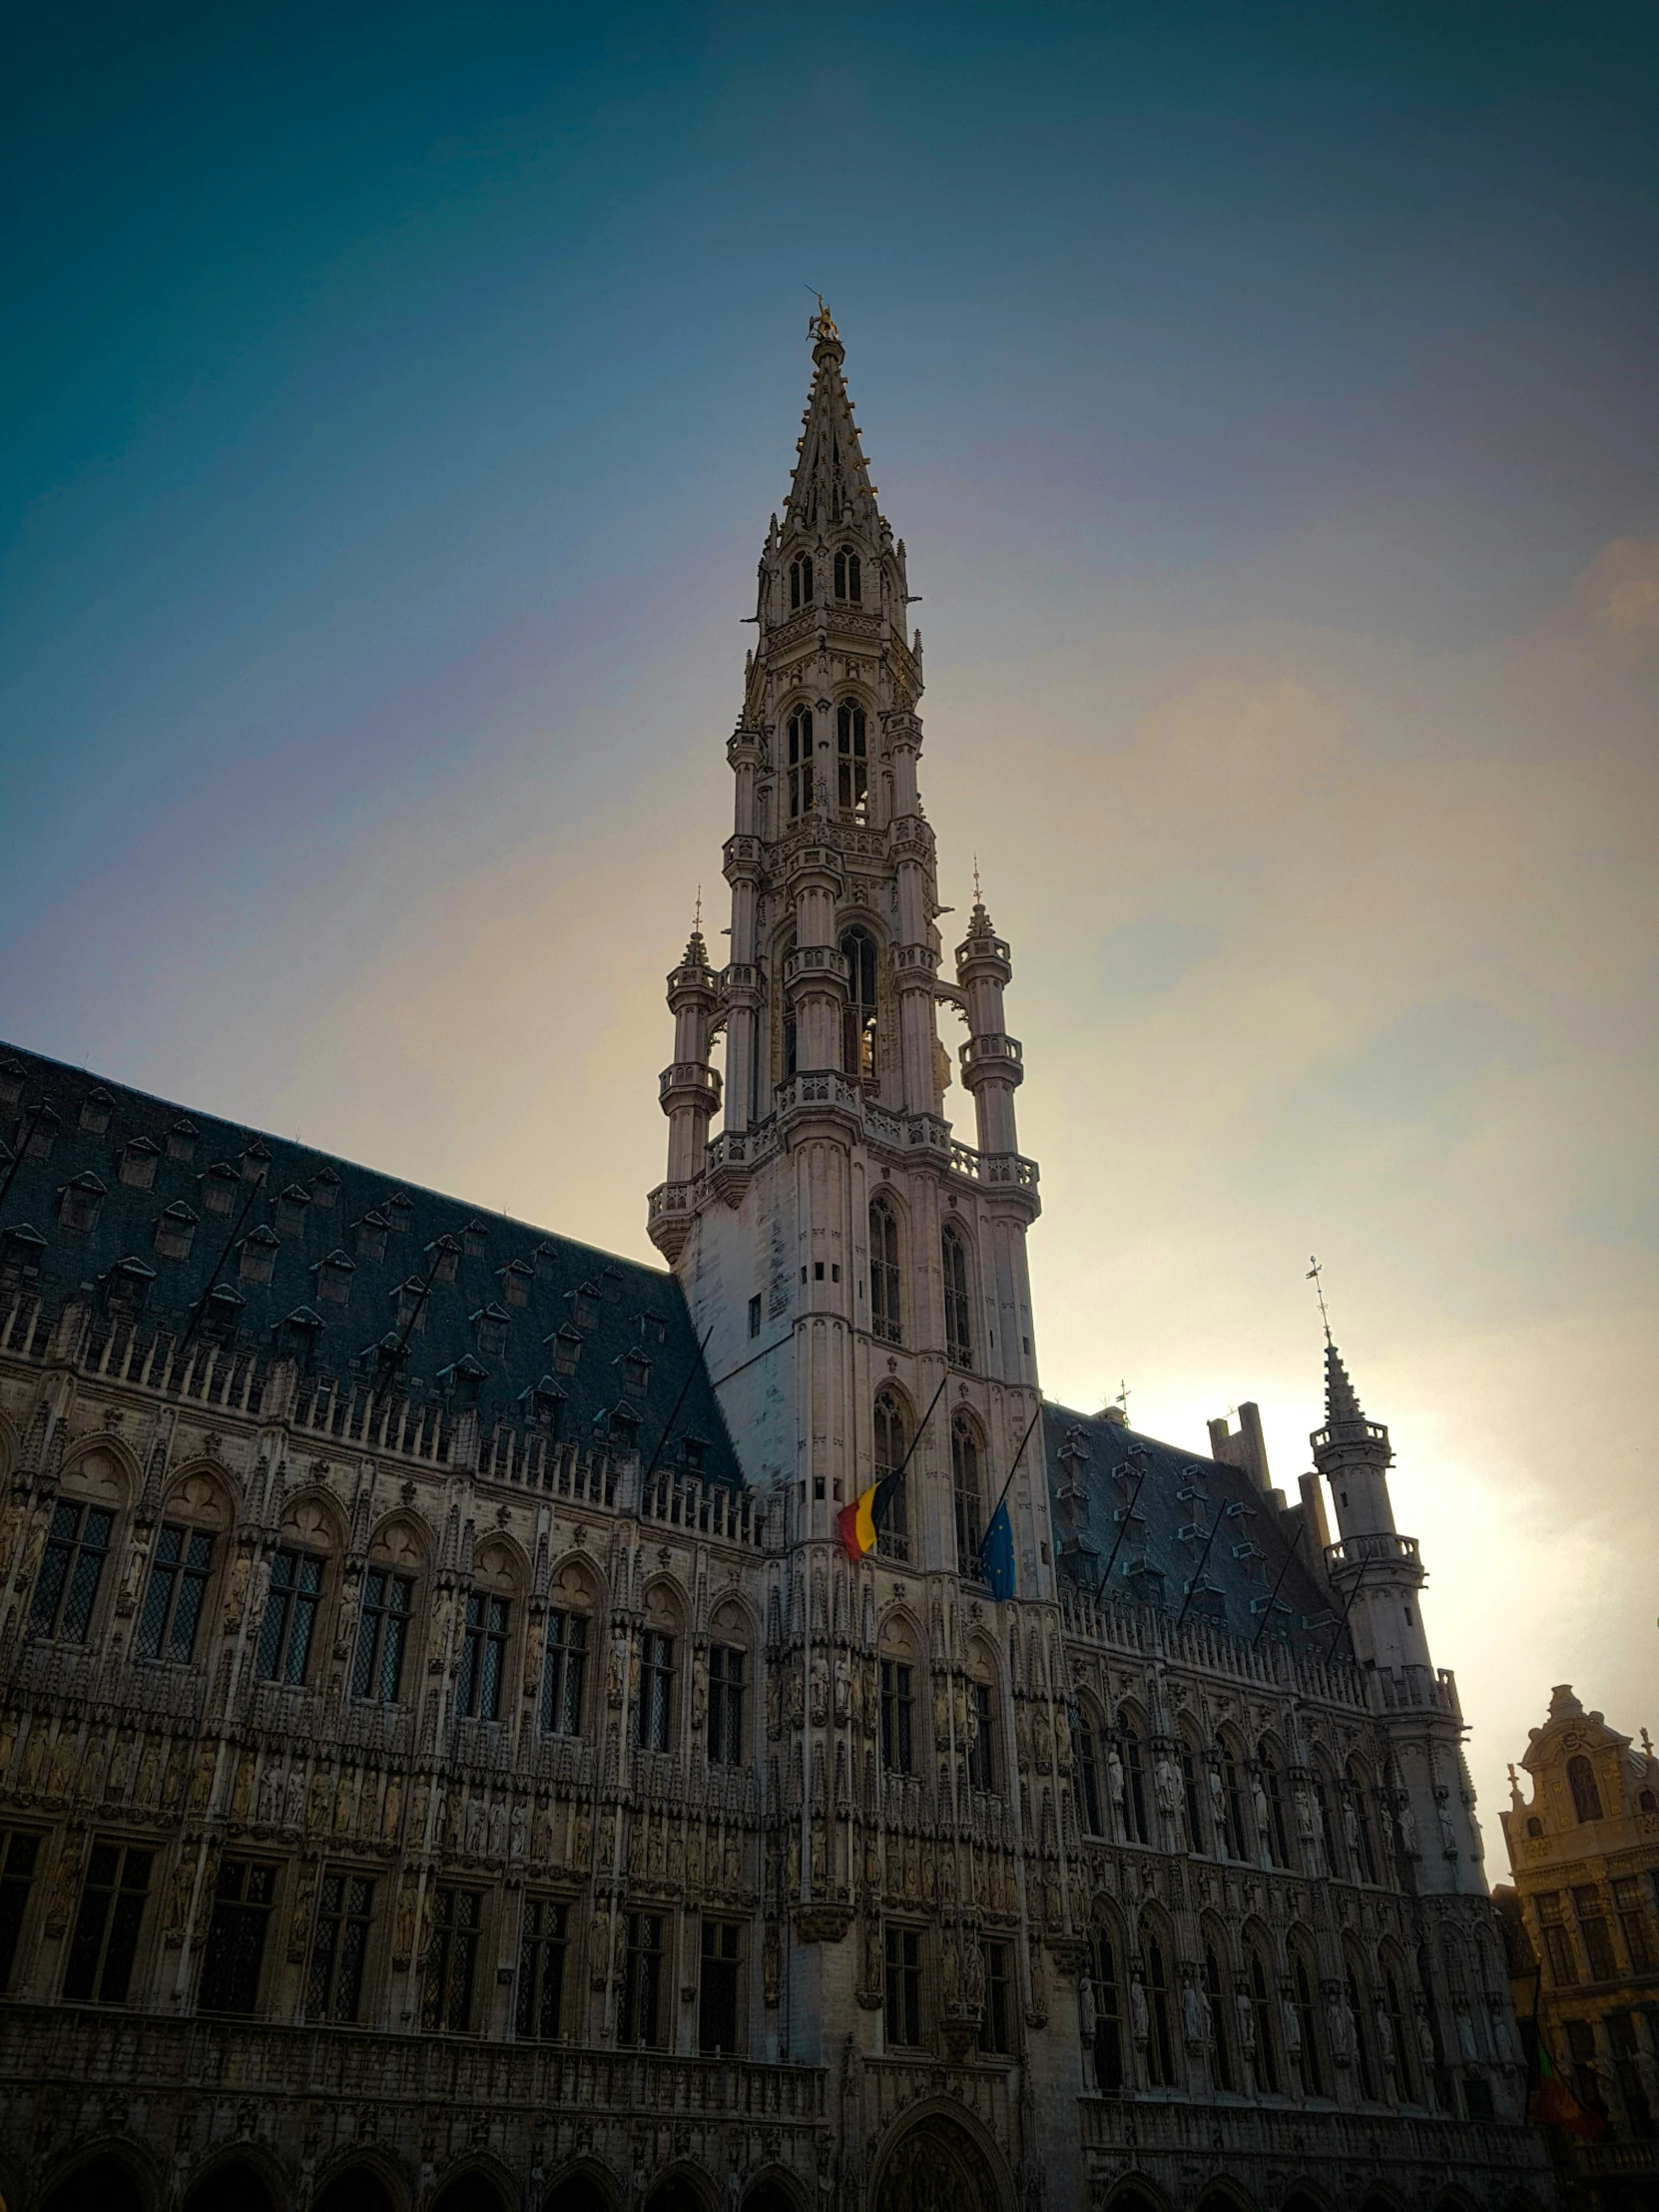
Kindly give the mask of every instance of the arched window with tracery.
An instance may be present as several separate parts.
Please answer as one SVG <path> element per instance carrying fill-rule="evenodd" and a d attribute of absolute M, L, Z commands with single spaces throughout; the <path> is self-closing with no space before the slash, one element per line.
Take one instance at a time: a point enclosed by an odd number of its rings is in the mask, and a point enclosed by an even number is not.
<path fill-rule="evenodd" d="M 861 823 L 866 819 L 868 790 L 866 717 L 864 708 L 851 701 L 843 701 L 837 706 L 836 721 L 837 764 L 837 799 L 840 812 Z"/>
<path fill-rule="evenodd" d="M 1148 2008 L 1147 2072 L 1149 2084 L 1156 2087 L 1173 2087 L 1176 2082 L 1175 2039 L 1172 2031 L 1170 1975 L 1164 1943 L 1159 1935 L 1149 1934 L 1144 1941 L 1145 1973 Z"/>
<path fill-rule="evenodd" d="M 1581 1754 L 1575 1754 L 1567 1761 L 1567 1775 L 1577 1822 L 1601 1821 L 1603 1812 L 1599 1789 L 1589 1760 Z"/>
<path fill-rule="evenodd" d="M 1280 2087 L 1280 2073 L 1273 1999 L 1270 1978 L 1260 1950 L 1253 1946 L 1250 1951 L 1248 1970 L 1249 1992 L 1253 2019 L 1257 2081 L 1259 2089 L 1265 2094 L 1278 2094 Z"/>
<path fill-rule="evenodd" d="M 857 551 L 845 546 L 836 548 L 833 563 L 834 597 L 839 600 L 861 605 L 861 559 Z"/>
<path fill-rule="evenodd" d="M 811 554 L 803 553 L 793 559 L 790 566 L 790 602 L 792 611 L 813 603 L 815 591 L 814 560 Z"/>
<path fill-rule="evenodd" d="M 983 1532 L 979 1434 L 970 1415 L 960 1410 L 953 1418 L 951 1429 L 951 1469 L 957 1568 L 958 1574 L 975 1580 L 982 1575 L 980 1548 Z"/>
<path fill-rule="evenodd" d="M 1134 1716 L 1127 1706 L 1118 1714 L 1124 1770 L 1124 1807 L 1129 1841 L 1144 1844 L 1151 1841 L 1147 1805 L 1145 1754 Z"/>
<path fill-rule="evenodd" d="M 1122 1997 L 1118 1963 L 1118 1950 L 1111 1931 L 1103 1927 L 1096 1932 L 1092 1945 L 1093 1997 L 1095 2014 L 1094 2055 L 1097 2087 L 1105 2094 L 1120 2094 L 1124 2084 Z"/>
<path fill-rule="evenodd" d="M 842 933 L 838 947 L 846 969 L 848 996 L 844 1011 L 843 1067 L 852 1079 L 870 1084 L 876 1079 L 876 1046 L 877 1024 L 876 987 L 876 946 L 868 930 L 856 924 Z"/>
<path fill-rule="evenodd" d="M 902 1342 L 900 1235 L 895 1211 L 888 1200 L 879 1194 L 871 1203 L 869 1214 L 869 1248 L 871 1332 L 878 1340 L 896 1345 Z"/>
<path fill-rule="evenodd" d="M 1224 2090 L 1233 2091 L 1239 2085 L 1234 2063 L 1230 2015 L 1231 1998 L 1225 1985 L 1216 1948 L 1213 1942 L 1206 1940 L 1204 1952 L 1204 1979 L 1212 2025 L 1216 2084 Z"/>
<path fill-rule="evenodd" d="M 877 1482 L 904 1465 L 907 1446 L 907 1431 L 903 1404 L 895 1391 L 885 1385 L 876 1392 L 873 1411 L 873 1446 L 874 1472 Z M 893 1485 L 887 1503 L 884 1518 L 877 1531 L 877 1548 L 879 1556 L 907 1562 L 909 1547 L 906 1499 L 902 1480 Z"/>
<path fill-rule="evenodd" d="M 801 705 L 792 712 L 787 721 L 787 776 L 790 818 L 794 820 L 812 811 L 814 803 L 814 717 L 811 707 Z"/>
<path fill-rule="evenodd" d="M 967 1251 L 961 1233 L 948 1223 L 941 1233 L 941 1250 L 946 1348 L 950 1365 L 972 1371 L 973 1352 Z"/>
<path fill-rule="evenodd" d="M 1324 2096 L 1324 2076 L 1319 2041 L 1319 2025 L 1316 2003 L 1316 1979 L 1305 1957 L 1299 1950 L 1292 1959 L 1291 1994 L 1297 2029 L 1297 2060 L 1304 2096 Z"/>

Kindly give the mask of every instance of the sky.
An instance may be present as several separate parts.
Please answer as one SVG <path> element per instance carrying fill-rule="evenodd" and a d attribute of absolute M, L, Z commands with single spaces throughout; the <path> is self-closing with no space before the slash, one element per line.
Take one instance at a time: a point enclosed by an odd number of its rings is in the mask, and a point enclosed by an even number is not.
<path fill-rule="evenodd" d="M 663 1174 L 664 976 L 718 870 L 755 557 L 786 485 L 808 381 L 810 289 L 830 300 L 882 506 L 907 545 L 926 651 L 924 800 L 938 834 L 943 898 L 965 914 L 973 853 L 1016 965 L 1007 1016 L 1026 1047 L 1020 1143 L 1042 1163 L 1045 1211 L 1030 1240 L 1044 1388 L 1085 1408 L 1126 1386 L 1135 1424 L 1201 1446 L 1206 1418 L 1253 1397 L 1291 1493 L 1323 1411 L 1313 1253 L 1366 1410 L 1392 1428 L 1398 1525 L 1422 1540 L 1435 1659 L 1457 1670 L 1495 1878 L 1504 1775 L 1561 1680 L 1627 1732 L 1655 1725 L 1656 868 L 1659 816 L 1659 20 L 1643 5 L 1139 6 L 510 7 L 36 11 L 2 90 L 9 213 L 0 297 L 0 1035 L 110 1075 L 646 1258 L 643 1195 Z"/>

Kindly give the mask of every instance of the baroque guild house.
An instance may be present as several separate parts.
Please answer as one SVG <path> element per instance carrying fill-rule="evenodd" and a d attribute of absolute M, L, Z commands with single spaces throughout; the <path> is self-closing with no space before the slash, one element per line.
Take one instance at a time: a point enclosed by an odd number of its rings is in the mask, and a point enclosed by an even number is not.
<path fill-rule="evenodd" d="M 648 1203 L 664 1272 L 0 1047 L 0 2193 L 14 2212 L 665 2212 L 1504 2211 L 1547 2203 L 1449 1674 L 1430 1661 L 1416 1542 L 1392 1525 L 1389 1442 L 1327 1346 L 1327 1419 L 1295 1505 L 1272 1485 L 1253 1406 L 1192 1452 L 1041 1398 L 1025 1252 L 1040 1185 L 1015 1129 L 1022 1048 L 1004 1027 L 1011 955 L 981 901 L 947 962 L 931 830 L 920 802 L 922 641 L 907 631 L 906 552 L 875 505 L 830 316 L 820 313 L 800 457 L 766 541 L 732 764 L 730 960 L 716 970 L 699 929 L 669 979 L 668 1174 Z M 956 1015 L 971 1130 L 952 1127 L 941 1015 Z"/>

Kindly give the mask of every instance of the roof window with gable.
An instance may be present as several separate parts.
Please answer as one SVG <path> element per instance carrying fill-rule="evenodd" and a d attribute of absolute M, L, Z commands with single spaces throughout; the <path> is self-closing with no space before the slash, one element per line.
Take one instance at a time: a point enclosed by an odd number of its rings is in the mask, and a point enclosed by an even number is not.
<path fill-rule="evenodd" d="M 24 1150 L 26 1159 L 33 1161 L 49 1160 L 62 1125 L 61 1117 L 48 1101 L 44 1101 L 24 1118 L 28 1133 Z"/>
<path fill-rule="evenodd" d="M 41 1258 L 48 1241 L 29 1224 L 17 1224 L 0 1233 L 0 1289 L 17 1289 L 26 1287 L 38 1278 Z"/>
<path fill-rule="evenodd" d="M 408 1230 L 413 1210 L 412 1201 L 400 1190 L 393 1193 L 384 1203 L 383 1211 L 392 1233 L 402 1233 Z"/>
<path fill-rule="evenodd" d="M 324 1165 L 309 1178 L 309 1195 L 312 1206 L 324 1210 L 332 1209 L 336 1201 L 340 1187 L 340 1177 L 331 1169 Z"/>
<path fill-rule="evenodd" d="M 646 1310 L 637 1318 L 636 1327 L 640 1345 L 666 1345 L 669 1324 L 665 1317 L 651 1310 Z"/>
<path fill-rule="evenodd" d="M 336 1249 L 312 1268 L 318 1300 L 342 1305 L 348 1301 L 351 1279 L 355 1271 L 355 1262 L 342 1250 Z"/>
<path fill-rule="evenodd" d="M 141 1135 L 129 1139 L 120 1158 L 119 1178 L 122 1185 L 139 1190 L 153 1189 L 158 1162 L 161 1157 L 161 1148 L 152 1140 Z"/>
<path fill-rule="evenodd" d="M 229 1285 L 217 1284 L 207 1295 L 203 1303 L 198 1326 L 199 1333 L 211 1341 L 223 1341 L 235 1333 L 247 1301 Z"/>
<path fill-rule="evenodd" d="M 610 1442 L 615 1449 L 626 1452 L 635 1448 L 641 1424 L 641 1414 L 627 1400 L 621 1400 L 610 1412 L 607 1418 L 607 1425 Z"/>
<path fill-rule="evenodd" d="M 279 1240 L 267 1226 L 259 1225 L 243 1240 L 240 1269 L 242 1279 L 261 1286 L 272 1282 Z"/>
<path fill-rule="evenodd" d="M 509 1317 L 502 1307 L 493 1302 L 470 1317 L 475 1333 L 477 1351 L 484 1358 L 499 1358 L 505 1354 L 509 1322 Z"/>
<path fill-rule="evenodd" d="M 182 1118 L 171 1126 L 166 1134 L 166 1148 L 168 1159 L 189 1164 L 193 1160 L 195 1148 L 200 1133 L 195 1124 L 187 1118 Z"/>
<path fill-rule="evenodd" d="M 485 1225 L 473 1218 L 466 1224 L 462 1233 L 462 1249 L 467 1258 L 476 1259 L 485 1257 L 487 1249 L 487 1231 Z"/>
<path fill-rule="evenodd" d="M 286 1237 L 302 1235 L 310 1202 L 309 1192 L 297 1184 L 286 1187 L 273 1203 L 273 1222 L 277 1234 Z"/>
<path fill-rule="evenodd" d="M 468 1405 L 476 1402 L 481 1383 L 486 1378 L 486 1372 L 472 1354 L 466 1354 L 451 1366 L 439 1371 L 436 1380 L 441 1388 L 452 1392 L 459 1403 Z"/>
<path fill-rule="evenodd" d="M 246 1145 L 240 1157 L 241 1176 L 243 1180 L 262 1186 L 267 1178 L 272 1160 L 272 1153 L 262 1140 L 256 1137 Z"/>
<path fill-rule="evenodd" d="M 351 1225 L 356 1254 L 359 1259 L 374 1261 L 384 1260 L 388 1223 L 383 1215 L 371 1210 Z"/>
<path fill-rule="evenodd" d="M 230 1214 L 236 1206 L 236 1195 L 241 1181 L 236 1170 L 227 1162 L 219 1162 L 211 1165 L 205 1170 L 200 1183 L 204 1211 L 224 1215 Z"/>
<path fill-rule="evenodd" d="M 421 1277 L 410 1276 L 393 1293 L 397 1301 L 396 1329 L 415 1334 L 423 1329 L 428 1299 L 428 1286 Z"/>
<path fill-rule="evenodd" d="M 555 1374 L 569 1377 L 576 1374 L 584 1341 L 580 1331 L 568 1323 L 544 1341 L 552 1353 Z"/>
<path fill-rule="evenodd" d="M 21 1097 L 27 1074 L 23 1064 L 15 1059 L 10 1059 L 0 1064 L 0 1105 L 15 1106 Z"/>
<path fill-rule="evenodd" d="M 531 1262 L 521 1259 L 510 1262 L 500 1273 L 503 1300 L 508 1307 L 523 1307 L 529 1304 L 531 1288 L 535 1278 L 535 1271 Z"/>
<path fill-rule="evenodd" d="M 455 1281 L 461 1248 L 455 1238 L 445 1233 L 424 1249 L 433 1284 L 449 1284 Z"/>
<path fill-rule="evenodd" d="M 622 1355 L 616 1364 L 620 1367 L 625 1389 L 636 1395 L 644 1395 L 649 1386 L 651 1361 L 639 1350 L 632 1350 Z"/>
<path fill-rule="evenodd" d="M 81 1131 L 92 1134 L 102 1134 L 107 1131 L 115 1101 L 107 1090 L 98 1087 L 88 1094 L 81 1107 L 79 1121 Z"/>
<path fill-rule="evenodd" d="M 568 1397 L 550 1375 L 544 1375 L 538 1382 L 521 1393 L 519 1401 L 526 1418 L 550 1426 L 554 1438 L 558 1436 Z"/>
<path fill-rule="evenodd" d="M 158 1256 L 177 1261 L 188 1260 L 200 1217 L 182 1201 L 175 1201 L 167 1207 L 157 1221 L 155 1229 L 154 1248 Z"/>
<path fill-rule="evenodd" d="M 87 1171 L 72 1179 L 59 1193 L 59 1222 L 65 1232 L 72 1235 L 89 1235 L 96 1227 L 104 1198 L 107 1194 L 106 1187 L 98 1177 Z"/>
<path fill-rule="evenodd" d="M 111 1267 L 101 1279 L 106 1305 L 112 1311 L 130 1313 L 138 1311 L 144 1304 L 157 1272 L 136 1256 L 128 1255 Z"/>
<path fill-rule="evenodd" d="M 590 1282 L 584 1282 L 566 1296 L 573 1323 L 578 1330 L 587 1331 L 597 1328 L 599 1320 L 599 1304 L 602 1294 L 598 1286 Z"/>

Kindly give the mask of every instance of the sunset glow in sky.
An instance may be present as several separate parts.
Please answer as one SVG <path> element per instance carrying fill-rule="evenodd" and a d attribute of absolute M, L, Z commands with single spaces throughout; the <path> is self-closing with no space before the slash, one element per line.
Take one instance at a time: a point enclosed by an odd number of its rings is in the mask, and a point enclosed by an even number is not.
<path fill-rule="evenodd" d="M 1087 1407 L 1128 1383 L 1134 1424 L 1201 1447 L 1206 1417 L 1254 1396 L 1290 1492 L 1323 1409 L 1312 1251 L 1366 1411 L 1392 1427 L 1398 1524 L 1422 1539 L 1434 1655 L 1459 1675 L 1493 1878 L 1504 1872 L 1493 1799 L 1560 1681 L 1626 1731 L 1658 1723 L 1654 1473 L 1659 719 L 1659 19 L 1641 5 L 1214 6 L 502 7 L 42 14 L 12 72 L 0 663 L 0 1036 L 635 1255 L 665 1149 L 655 1081 L 672 1043 L 662 990 L 701 885 L 714 918 L 755 557 L 786 486 L 810 371 L 808 285 L 830 301 L 881 504 L 906 546 L 926 652 L 924 796 L 959 918 L 974 856 L 1015 964 L 1008 1019 L 1026 1048 L 1020 1142 L 1042 1162 L 1045 1209 L 1031 1239 L 1044 1388 Z"/>

